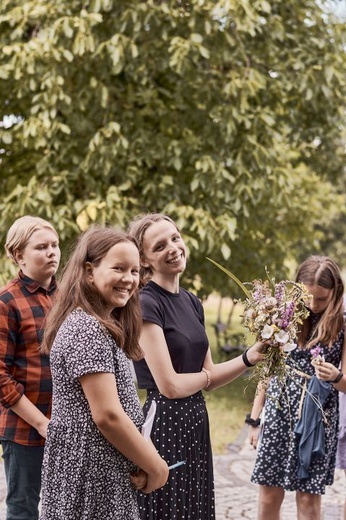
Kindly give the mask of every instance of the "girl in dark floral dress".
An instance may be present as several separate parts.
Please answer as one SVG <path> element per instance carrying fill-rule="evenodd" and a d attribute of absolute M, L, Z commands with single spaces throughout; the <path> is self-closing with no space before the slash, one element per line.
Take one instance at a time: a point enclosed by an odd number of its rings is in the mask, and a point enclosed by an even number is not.
<path fill-rule="evenodd" d="M 296 281 L 303 283 L 313 297 L 307 304 L 311 313 L 301 327 L 298 347 L 292 351 L 287 360 L 289 375 L 284 385 L 280 385 L 276 377 L 270 379 L 266 393 L 262 389 L 255 398 L 250 419 L 258 419 L 265 400 L 264 418 L 256 461 L 251 481 L 260 485 L 258 520 L 279 520 L 281 505 L 286 491 L 295 491 L 299 519 L 317 520 L 321 518 L 321 495 L 325 493 L 325 486 L 333 484 L 337 443 L 338 421 L 338 391 L 346 391 L 346 378 L 341 371 L 346 372 L 346 354 L 343 309 L 343 297 L 344 287 L 338 266 L 328 257 L 312 256 L 303 262 L 298 270 Z M 308 393 L 307 388 L 314 375 L 321 381 L 327 395 L 323 405 L 323 411 L 316 406 L 317 413 L 323 415 L 324 455 L 321 450 L 316 456 L 312 454 L 310 463 L 305 475 L 302 469 L 302 461 L 305 456 L 300 444 L 301 436 L 297 427 Z M 250 442 L 256 449 L 260 428 L 250 426 Z M 312 350 L 317 348 L 319 353 L 318 360 L 312 364 Z M 338 370 L 342 358 L 342 371 Z M 309 419 L 314 422 L 314 415 Z"/>
<path fill-rule="evenodd" d="M 137 246 L 132 238 L 114 228 L 92 227 L 82 235 L 64 271 L 56 304 L 49 316 L 45 336 L 45 349 L 50 351 L 53 386 L 53 404 L 44 455 L 42 482 L 42 520 L 139 520 L 136 488 L 148 493 L 165 484 L 168 474 L 167 465 L 158 454 L 152 443 L 144 439 L 139 431 L 144 419 L 130 369 L 130 358 L 137 359 L 142 355 L 138 342 L 141 324 L 137 290 L 139 279 L 139 256 Z"/>

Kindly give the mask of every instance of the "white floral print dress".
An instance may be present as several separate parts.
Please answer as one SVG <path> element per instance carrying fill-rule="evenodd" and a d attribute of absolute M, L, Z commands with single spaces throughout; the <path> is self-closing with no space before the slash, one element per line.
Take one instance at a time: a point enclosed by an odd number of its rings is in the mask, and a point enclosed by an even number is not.
<path fill-rule="evenodd" d="M 333 484 L 336 458 L 338 423 L 338 392 L 330 382 L 331 389 L 323 408 L 327 424 L 325 424 L 325 457 L 313 459 L 309 471 L 309 478 L 297 479 L 299 439 L 294 429 L 298 421 L 299 406 L 305 378 L 294 372 L 292 376 L 287 378 L 285 385 L 280 385 L 276 377 L 272 378 L 269 384 L 265 407 L 265 419 L 256 461 L 251 481 L 258 484 L 269 486 L 279 486 L 288 491 L 298 491 L 321 495 L 325 493 L 325 486 Z M 290 353 L 287 363 L 302 372 L 311 376 L 315 373 L 311 360 L 311 350 L 297 348 Z M 331 347 L 320 345 L 322 349 L 320 354 L 324 356 L 326 361 L 339 366 L 345 331 L 341 330 L 337 339 Z M 314 321 L 319 317 L 315 314 Z"/>
<path fill-rule="evenodd" d="M 124 353 L 96 319 L 80 309 L 76 309 L 67 318 L 58 331 L 51 353 L 51 364 L 53 383 L 53 395 L 52 418 L 48 428 L 48 434 L 45 447 L 42 478 L 42 507 L 41 520 L 139 520 L 136 492 L 130 486 L 130 472 L 134 470 L 134 465 L 112 446 L 99 431 L 92 419 L 90 409 L 79 380 L 82 375 L 101 372 L 114 373 L 120 401 L 125 411 L 139 429 L 144 421 L 142 410 L 132 378 L 129 361 Z"/>

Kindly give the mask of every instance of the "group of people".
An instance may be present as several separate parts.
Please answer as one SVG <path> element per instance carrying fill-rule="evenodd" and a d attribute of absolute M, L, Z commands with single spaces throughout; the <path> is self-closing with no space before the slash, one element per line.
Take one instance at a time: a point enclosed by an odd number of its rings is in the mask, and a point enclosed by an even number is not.
<path fill-rule="evenodd" d="M 227 384 L 264 358 L 266 342 L 257 342 L 237 358 L 220 363 L 213 362 L 205 328 L 203 308 L 199 298 L 179 286 L 179 278 L 186 268 L 187 249 L 176 223 L 167 215 L 150 213 L 133 220 L 126 232 L 116 228 L 94 225 L 79 236 L 59 278 L 58 289 L 55 277 L 60 259 L 58 234 L 52 225 L 41 218 L 28 216 L 17 219 L 8 231 L 5 248 L 8 256 L 19 266 L 19 275 L 0 290 L 0 433 L 7 485 L 7 520 L 199 520 L 215 520 L 213 467 L 208 418 L 203 393 Z M 297 278 L 312 294 L 309 317 L 301 327 L 298 347 L 292 356 L 299 383 L 287 381 L 284 391 L 273 377 L 256 395 L 251 415 L 251 443 L 256 447 L 260 431 L 261 438 L 252 480 L 260 485 L 259 519 L 278 519 L 285 489 L 297 491 L 298 519 L 320 519 L 320 498 L 326 486 L 333 481 L 337 433 L 338 391 L 346 392 L 346 364 L 343 311 L 343 284 L 338 266 L 328 257 L 311 257 L 299 267 Z M 305 382 L 314 377 L 327 385 L 330 391 L 324 405 L 325 455 L 319 458 L 313 458 L 306 478 L 298 480 L 299 450 L 295 430 Z M 142 436 L 143 423 L 154 403 L 156 411 L 151 430 L 151 441 Z M 138 387 L 147 390 L 147 397 L 142 410 L 133 379 L 132 362 L 136 372 Z M 317 345 L 322 349 L 321 362 L 313 367 L 309 350 Z M 266 414 L 260 429 L 256 426 L 263 406 Z"/>

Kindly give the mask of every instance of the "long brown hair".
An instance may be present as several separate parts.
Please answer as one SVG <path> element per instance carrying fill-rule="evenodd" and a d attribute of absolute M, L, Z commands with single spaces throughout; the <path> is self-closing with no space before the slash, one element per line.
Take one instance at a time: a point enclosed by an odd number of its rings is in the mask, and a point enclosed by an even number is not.
<path fill-rule="evenodd" d="M 124 307 L 114 309 L 110 317 L 104 314 L 104 302 L 99 292 L 89 280 L 87 274 L 87 263 L 97 267 L 112 247 L 123 242 L 131 242 L 137 246 L 135 239 L 122 231 L 109 227 L 94 225 L 79 236 L 73 251 L 63 271 L 58 287 L 58 292 L 52 309 L 49 313 L 46 324 L 42 349 L 45 353 L 50 351 L 57 332 L 62 323 L 72 310 L 79 307 L 89 314 L 97 318 L 100 322 L 110 333 L 129 358 L 136 360 L 143 358 L 143 353 L 139 345 L 139 339 L 142 321 L 137 289 Z"/>
<path fill-rule="evenodd" d="M 344 322 L 343 311 L 344 305 L 343 301 L 344 287 L 339 267 L 330 257 L 314 255 L 307 258 L 299 267 L 296 276 L 296 281 L 308 285 L 317 285 L 324 288 L 332 290 L 332 296 L 315 329 L 310 338 L 311 330 L 311 317 L 304 321 L 298 339 L 299 345 L 309 348 L 320 342 L 330 346 L 336 339 L 340 331 L 344 326 Z"/>
<path fill-rule="evenodd" d="M 144 235 L 146 231 L 152 224 L 166 220 L 167 221 L 174 225 L 178 232 L 180 232 L 176 224 L 171 217 L 167 215 L 159 213 L 149 213 L 137 216 L 130 224 L 128 228 L 128 232 L 137 242 L 139 250 L 140 258 L 142 261 L 144 258 L 143 245 L 144 239 Z M 152 276 L 152 269 L 148 266 L 143 266 L 141 261 L 140 274 L 140 284 L 142 288 Z"/>

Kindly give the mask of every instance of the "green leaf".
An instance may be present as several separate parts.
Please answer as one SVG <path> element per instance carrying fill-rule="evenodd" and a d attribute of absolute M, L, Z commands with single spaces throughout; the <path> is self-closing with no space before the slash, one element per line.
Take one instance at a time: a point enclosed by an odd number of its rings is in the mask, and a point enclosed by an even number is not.
<path fill-rule="evenodd" d="M 1 132 L 1 138 L 3 143 L 9 145 L 12 143 L 12 134 L 9 132 L 3 132 L 5 131 Z"/>
<path fill-rule="evenodd" d="M 221 252 L 226 261 L 227 260 L 229 259 L 231 255 L 231 251 L 230 247 L 226 244 L 224 242 L 221 247 Z"/>
<path fill-rule="evenodd" d="M 232 273 L 227 269 L 217 262 L 207 257 L 206 256 L 207 260 L 208 260 L 218 267 L 221 270 L 229 276 L 233 281 L 237 283 L 238 286 L 242 289 L 245 294 L 247 298 L 250 298 L 250 293 L 246 288 L 244 284 Z"/>

